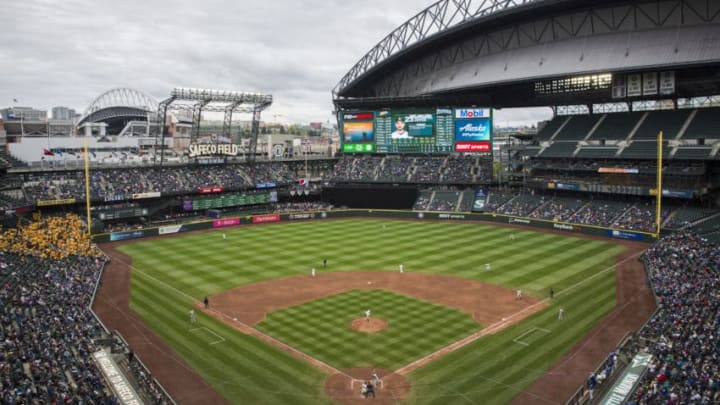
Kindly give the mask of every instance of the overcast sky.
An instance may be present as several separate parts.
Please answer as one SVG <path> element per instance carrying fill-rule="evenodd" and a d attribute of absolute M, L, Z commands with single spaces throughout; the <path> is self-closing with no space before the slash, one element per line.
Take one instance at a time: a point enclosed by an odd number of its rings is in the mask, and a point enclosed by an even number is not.
<path fill-rule="evenodd" d="M 263 114 L 263 119 L 302 123 L 314 121 L 333 122 L 331 90 L 345 73 L 371 48 L 392 30 L 432 3 L 432 0 L 366 0 L 361 2 L 341 0 L 251 0 L 233 1 L 219 0 L 162 2 L 155 0 L 24 0 L 7 2 L 0 7 L 0 107 L 11 106 L 16 98 L 19 105 L 47 109 L 63 104 L 82 112 L 99 94 L 116 87 L 136 88 L 158 99 L 166 98 L 173 87 L 193 87 L 258 92 L 273 95 L 274 105 Z M 530 123 L 550 117 L 550 109 L 504 110 L 496 113 L 496 122 L 502 124 Z"/>

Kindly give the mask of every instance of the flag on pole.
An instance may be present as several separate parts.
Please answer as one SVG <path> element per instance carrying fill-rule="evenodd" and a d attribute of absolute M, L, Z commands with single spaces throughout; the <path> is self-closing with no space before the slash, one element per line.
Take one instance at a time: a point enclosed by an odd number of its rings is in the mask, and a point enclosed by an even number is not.
<path fill-rule="evenodd" d="M 48 149 L 43 149 L 43 155 L 46 156 L 54 156 L 54 155 L 53 151 L 52 151 Z"/>

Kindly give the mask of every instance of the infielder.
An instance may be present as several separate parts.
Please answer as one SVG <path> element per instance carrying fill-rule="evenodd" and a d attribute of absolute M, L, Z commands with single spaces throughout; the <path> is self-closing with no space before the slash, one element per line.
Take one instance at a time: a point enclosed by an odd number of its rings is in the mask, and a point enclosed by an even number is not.
<path fill-rule="evenodd" d="M 518 300 L 522 299 L 522 290 L 520 289 L 519 288 L 516 292 L 516 300 Z"/>
<path fill-rule="evenodd" d="M 195 313 L 193 309 L 192 308 L 189 312 L 189 315 L 191 324 L 195 324 L 196 322 L 196 318 Z"/>
<path fill-rule="evenodd" d="M 485 269 L 486 271 L 490 271 L 491 269 L 491 265 L 490 263 L 486 263 L 485 265 Z"/>
<path fill-rule="evenodd" d="M 365 317 L 367 322 L 369 322 L 370 317 L 371 313 L 371 310 L 370 309 L 366 309 L 364 313 L 365 313 Z"/>
<path fill-rule="evenodd" d="M 399 266 L 399 271 L 400 273 L 404 273 L 404 266 L 405 265 L 401 264 Z"/>
<path fill-rule="evenodd" d="M 312 267 L 311 272 L 312 277 L 315 277 L 316 275 L 316 270 L 317 269 L 313 268 Z"/>

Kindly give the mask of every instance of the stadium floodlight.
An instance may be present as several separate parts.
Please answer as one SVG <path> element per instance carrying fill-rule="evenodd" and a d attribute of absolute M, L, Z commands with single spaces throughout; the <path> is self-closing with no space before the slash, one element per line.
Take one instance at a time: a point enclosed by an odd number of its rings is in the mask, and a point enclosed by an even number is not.
<path fill-rule="evenodd" d="M 258 93 L 210 89 L 187 88 L 181 87 L 177 87 L 172 90 L 171 96 L 181 100 L 192 100 L 216 102 L 236 103 L 243 104 L 252 104 L 262 106 L 272 104 L 272 96 Z"/>

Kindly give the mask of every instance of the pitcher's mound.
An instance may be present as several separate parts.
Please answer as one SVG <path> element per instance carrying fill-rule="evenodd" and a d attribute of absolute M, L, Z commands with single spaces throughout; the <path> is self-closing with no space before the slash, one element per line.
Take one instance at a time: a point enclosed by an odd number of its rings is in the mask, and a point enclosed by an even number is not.
<path fill-rule="evenodd" d="M 351 321 L 350 326 L 353 330 L 364 333 L 376 333 L 382 331 L 388 327 L 388 322 L 379 318 L 371 317 L 369 318 L 358 318 Z"/>

